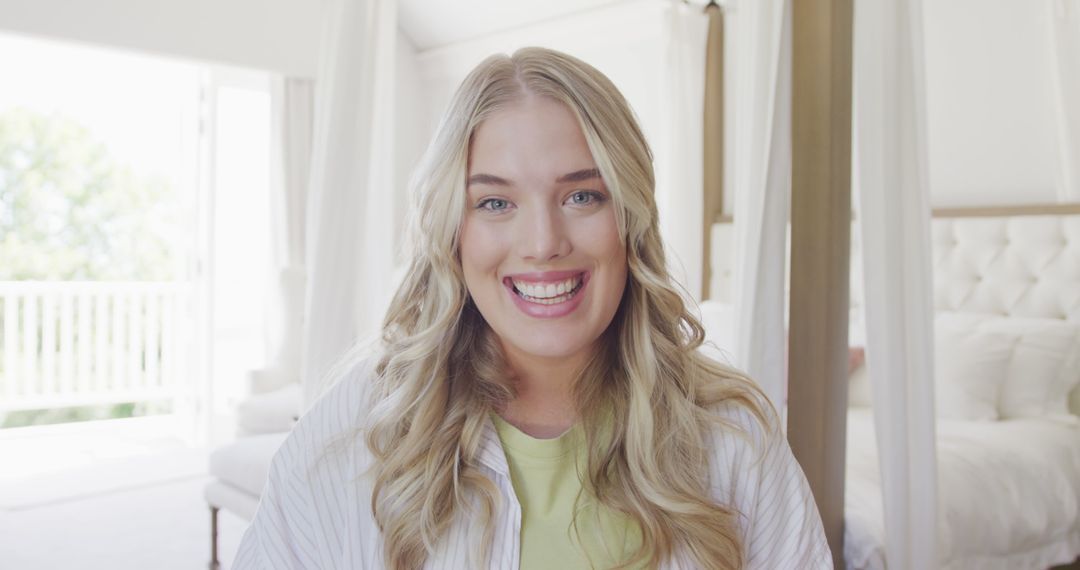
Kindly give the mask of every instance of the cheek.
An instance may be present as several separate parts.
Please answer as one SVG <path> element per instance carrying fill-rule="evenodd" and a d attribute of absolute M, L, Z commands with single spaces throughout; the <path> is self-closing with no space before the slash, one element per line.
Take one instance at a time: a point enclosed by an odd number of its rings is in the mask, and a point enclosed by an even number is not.
<path fill-rule="evenodd" d="M 624 292 L 628 274 L 628 265 L 626 251 L 623 244 L 616 240 L 609 250 L 609 258 L 610 270 L 612 281 L 611 285 L 612 296 L 618 306 Z"/>
<path fill-rule="evenodd" d="M 609 211 L 604 215 L 593 218 L 579 228 L 575 241 L 577 247 L 587 254 L 610 268 L 621 265 L 623 274 L 626 269 L 626 253 L 624 244 L 621 242 L 615 217 L 613 212 Z"/>
<path fill-rule="evenodd" d="M 614 213 L 611 211 L 610 215 L 600 216 L 580 228 L 575 240 L 577 248 L 596 262 L 598 267 L 603 269 L 603 286 L 606 291 L 605 298 L 612 299 L 617 305 L 624 287 L 628 270 L 625 244 L 621 241 Z"/>
<path fill-rule="evenodd" d="M 495 238 L 485 224 L 470 223 L 467 218 L 463 223 L 460 233 L 460 254 L 463 271 L 468 285 L 472 287 L 469 281 L 496 270 L 505 256 L 504 246 L 505 240 Z"/>

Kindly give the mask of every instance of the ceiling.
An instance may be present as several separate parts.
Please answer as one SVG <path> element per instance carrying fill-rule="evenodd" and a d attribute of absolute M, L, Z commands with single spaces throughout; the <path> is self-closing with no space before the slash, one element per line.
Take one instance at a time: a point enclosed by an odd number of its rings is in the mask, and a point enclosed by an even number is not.
<path fill-rule="evenodd" d="M 423 51 L 499 32 L 507 31 L 533 24 L 632 0 L 399 0 L 398 22 L 401 29 L 419 51 Z"/>

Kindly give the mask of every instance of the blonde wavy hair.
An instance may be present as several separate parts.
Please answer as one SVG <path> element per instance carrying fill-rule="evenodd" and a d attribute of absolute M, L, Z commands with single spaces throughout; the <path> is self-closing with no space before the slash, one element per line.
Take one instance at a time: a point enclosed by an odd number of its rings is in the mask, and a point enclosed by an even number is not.
<path fill-rule="evenodd" d="M 413 254 L 409 270 L 386 315 L 374 377 L 366 442 L 374 456 L 372 510 L 383 535 L 385 565 L 394 570 L 421 568 L 454 521 L 472 517 L 469 524 L 483 530 L 471 552 L 482 561 L 490 555 L 498 490 L 480 469 L 478 459 L 488 414 L 515 397 L 498 341 L 469 297 L 458 256 L 458 234 L 464 215 L 468 152 L 471 135 L 482 121 L 526 96 L 548 97 L 566 105 L 576 116 L 616 208 L 618 227 L 627 247 L 628 281 L 619 309 L 575 385 L 578 419 L 586 436 L 587 450 L 583 490 L 600 504 L 626 516 L 641 528 L 642 545 L 623 566 L 645 563 L 654 568 L 680 549 L 698 568 L 741 568 L 742 546 L 733 510 L 711 501 L 708 484 L 710 435 L 722 420 L 713 408 L 723 401 L 744 405 L 762 422 L 768 422 L 767 402 L 742 374 L 699 353 L 704 334 L 701 324 L 690 314 L 667 271 L 658 226 L 651 152 L 628 104 L 607 77 L 579 59 L 551 50 L 525 47 L 511 55 L 492 55 L 473 70 L 458 89 L 412 182 L 414 196 L 410 233 Z"/>

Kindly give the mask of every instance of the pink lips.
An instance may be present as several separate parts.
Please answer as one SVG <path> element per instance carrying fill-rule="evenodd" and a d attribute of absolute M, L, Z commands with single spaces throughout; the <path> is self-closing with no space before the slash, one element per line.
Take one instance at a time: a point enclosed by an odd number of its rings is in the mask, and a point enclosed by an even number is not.
<path fill-rule="evenodd" d="M 584 295 L 584 291 L 590 280 L 590 272 L 579 270 L 556 271 L 521 273 L 506 276 L 503 281 L 508 293 L 515 304 L 522 312 L 531 317 L 547 319 L 563 317 L 573 312 L 582 302 Z M 582 283 L 578 291 L 569 299 L 561 303 L 546 305 L 530 302 L 518 295 L 514 290 L 512 279 L 522 280 L 537 283 L 556 283 L 582 274 Z"/>

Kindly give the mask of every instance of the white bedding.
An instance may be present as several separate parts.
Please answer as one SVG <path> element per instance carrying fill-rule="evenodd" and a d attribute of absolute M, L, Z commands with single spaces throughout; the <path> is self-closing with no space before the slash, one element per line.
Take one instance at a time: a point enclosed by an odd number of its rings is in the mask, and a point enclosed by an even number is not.
<path fill-rule="evenodd" d="M 1080 426 L 1057 420 L 1043 419 L 1022 419 L 993 422 L 938 420 L 939 514 L 939 554 L 942 570 L 1009 570 L 1040 569 L 1074 560 L 1080 552 Z M 880 481 L 872 419 L 869 409 L 852 408 L 848 417 L 847 471 L 845 521 L 845 557 L 848 569 L 885 569 L 883 548 L 884 538 Z"/>

